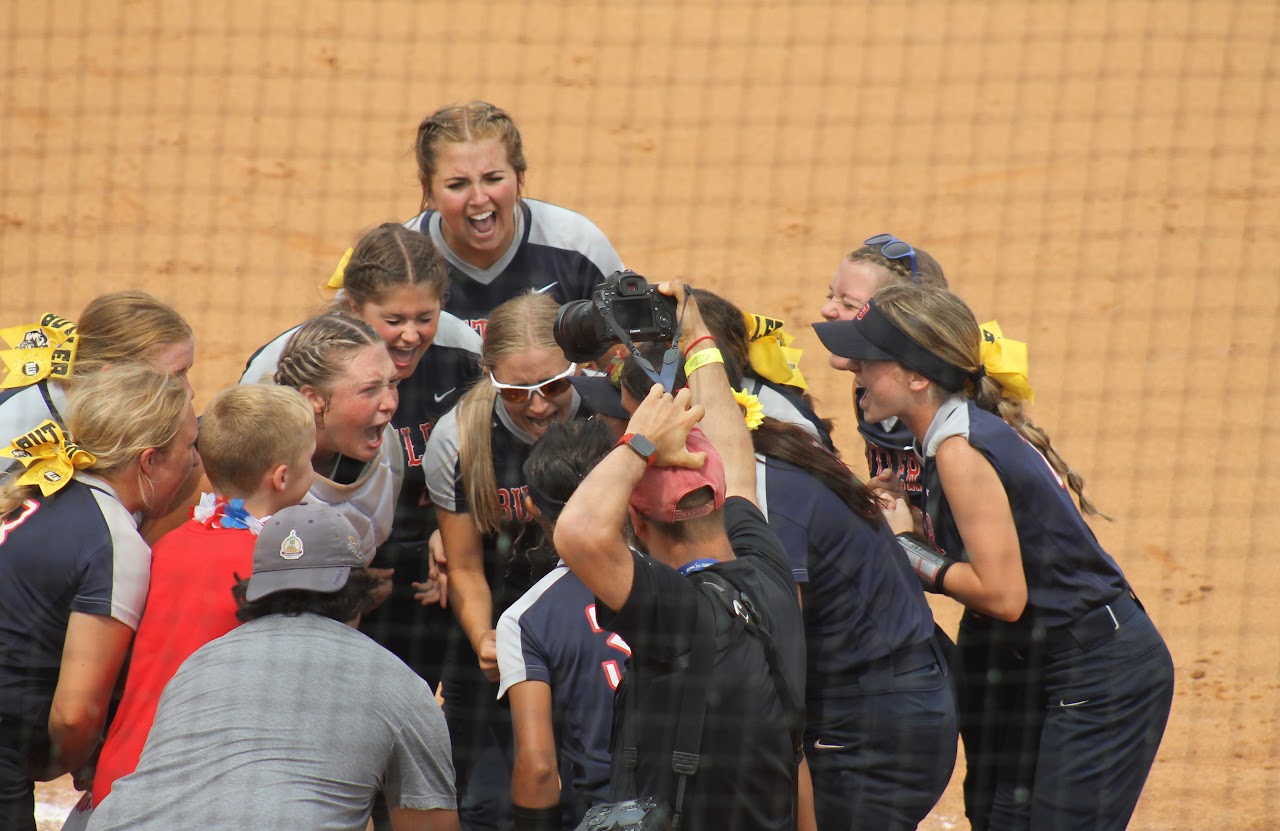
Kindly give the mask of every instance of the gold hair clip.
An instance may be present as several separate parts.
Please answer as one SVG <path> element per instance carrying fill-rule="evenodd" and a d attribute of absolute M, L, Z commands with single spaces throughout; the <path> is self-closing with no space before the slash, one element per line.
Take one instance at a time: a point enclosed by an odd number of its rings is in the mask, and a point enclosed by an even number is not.
<path fill-rule="evenodd" d="M 980 357 L 982 368 L 987 376 L 993 378 L 1010 397 L 1033 403 L 1034 393 L 1027 375 L 1029 367 L 1027 347 L 1026 343 L 1005 338 L 997 321 L 992 321 L 981 324 Z"/>
<path fill-rule="evenodd" d="M 754 373 L 766 380 L 807 390 L 807 384 L 799 368 L 802 350 L 791 346 L 794 336 L 784 330 L 784 321 L 750 313 L 744 313 L 747 327 L 749 344 L 749 362 Z"/>
<path fill-rule="evenodd" d="M 50 377 L 63 380 L 71 374 L 76 350 L 76 324 L 49 312 L 42 316 L 38 324 L 0 329 L 0 362 L 6 372 L 0 382 L 0 389 L 9 389 L 28 386 Z"/>

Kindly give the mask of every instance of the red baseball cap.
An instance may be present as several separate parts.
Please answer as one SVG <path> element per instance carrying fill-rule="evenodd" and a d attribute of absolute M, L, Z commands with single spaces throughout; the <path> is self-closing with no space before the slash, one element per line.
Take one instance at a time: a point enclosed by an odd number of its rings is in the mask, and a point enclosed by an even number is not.
<path fill-rule="evenodd" d="M 639 514 L 660 522 L 673 523 L 705 516 L 723 507 L 726 487 L 723 462 L 720 455 L 701 430 L 693 428 L 686 439 L 686 448 L 691 452 L 707 452 L 706 460 L 700 470 L 674 467 L 650 467 L 631 495 L 630 504 Z M 678 503 L 689 494 L 704 487 L 711 487 L 714 497 L 712 501 L 691 509 L 679 510 Z"/>

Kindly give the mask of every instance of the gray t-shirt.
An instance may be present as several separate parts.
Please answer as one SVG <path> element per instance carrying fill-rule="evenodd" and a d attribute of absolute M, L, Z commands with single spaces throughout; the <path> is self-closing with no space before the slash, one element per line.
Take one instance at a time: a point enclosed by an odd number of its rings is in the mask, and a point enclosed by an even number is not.
<path fill-rule="evenodd" d="M 90 820 L 90 831 L 192 828 L 211 829 L 365 829 L 376 791 L 383 790 L 389 806 L 410 809 L 456 809 L 454 778 L 449 739 L 443 715 L 427 684 L 392 654 L 350 626 L 315 615 L 276 615 L 249 622 L 196 651 L 167 684 L 136 772 L 119 780 Z"/>

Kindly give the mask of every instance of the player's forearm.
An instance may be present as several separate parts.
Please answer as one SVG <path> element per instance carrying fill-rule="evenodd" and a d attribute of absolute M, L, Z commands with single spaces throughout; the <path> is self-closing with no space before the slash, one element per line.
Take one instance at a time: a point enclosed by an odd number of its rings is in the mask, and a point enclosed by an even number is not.
<path fill-rule="evenodd" d="M 512 778 L 512 796 L 513 804 L 521 807 L 537 809 L 552 807 L 559 803 L 561 794 L 557 763 L 554 753 L 550 755 L 523 753 L 517 752 L 513 765 Z"/>
<path fill-rule="evenodd" d="M 491 590 L 482 569 L 460 568 L 452 565 L 449 574 L 448 591 L 449 603 L 460 625 L 474 649 L 478 649 L 479 640 L 484 633 L 494 628 L 492 598 Z"/>
<path fill-rule="evenodd" d="M 695 370 L 687 379 L 695 403 L 704 406 L 705 414 L 699 426 L 720 454 L 724 464 L 728 493 L 740 495 L 749 494 L 753 502 L 755 491 L 755 466 L 754 451 L 749 433 L 746 427 L 741 408 L 733 396 L 723 363 L 709 363 Z M 705 341 L 696 346 L 690 356 L 715 347 L 713 342 Z"/>

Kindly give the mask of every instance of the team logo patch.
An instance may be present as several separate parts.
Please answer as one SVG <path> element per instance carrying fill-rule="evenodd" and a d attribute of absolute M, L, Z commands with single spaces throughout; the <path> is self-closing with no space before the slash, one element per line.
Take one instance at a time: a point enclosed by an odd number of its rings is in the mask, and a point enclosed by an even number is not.
<path fill-rule="evenodd" d="M 25 458 L 30 458 L 31 454 L 27 450 L 19 448 L 15 448 L 10 451 L 11 456 L 16 459 Z"/>
<path fill-rule="evenodd" d="M 62 481 L 63 477 L 60 473 L 52 470 L 48 470 L 43 473 L 43 477 L 50 482 L 57 482 Z"/>
<path fill-rule="evenodd" d="M 304 555 L 304 545 L 302 539 L 296 535 L 296 530 L 292 530 L 280 545 L 280 556 L 287 560 L 295 560 Z"/>
<path fill-rule="evenodd" d="M 354 536 L 347 536 L 346 543 L 349 551 L 357 560 L 362 561 L 364 559 L 362 550 L 359 542 Z"/>
<path fill-rule="evenodd" d="M 22 367 L 22 371 L 25 376 L 30 377 L 37 376 L 40 372 L 40 365 L 36 362 L 25 362 Z"/>
<path fill-rule="evenodd" d="M 862 320 L 868 312 L 870 308 L 870 301 L 868 301 L 860 310 L 855 317 L 855 320 Z"/>

